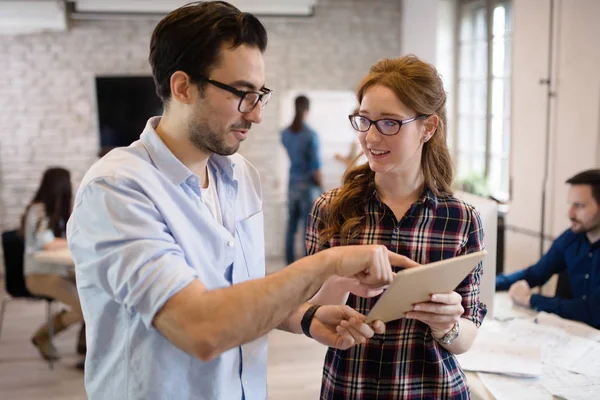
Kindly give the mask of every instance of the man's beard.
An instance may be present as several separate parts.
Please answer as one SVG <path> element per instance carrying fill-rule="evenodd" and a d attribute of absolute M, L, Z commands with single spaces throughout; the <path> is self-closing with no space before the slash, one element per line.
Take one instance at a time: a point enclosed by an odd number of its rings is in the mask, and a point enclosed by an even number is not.
<path fill-rule="evenodd" d="M 239 142 L 233 145 L 227 145 L 225 141 L 225 135 L 229 132 L 220 133 L 210 125 L 210 123 L 204 119 L 200 118 L 193 118 L 188 125 L 188 135 L 191 142 L 198 149 L 224 156 L 228 156 L 237 152 L 240 146 Z M 231 127 L 231 129 L 250 129 L 251 125 L 251 122 L 241 122 L 241 123 Z"/>
<path fill-rule="evenodd" d="M 600 223 L 598 220 L 598 218 L 594 218 L 595 221 L 587 226 L 575 219 L 570 219 L 571 223 L 575 223 L 578 225 L 577 228 L 571 227 L 571 230 L 575 233 L 582 233 L 586 234 L 590 232 L 598 230 L 600 227 Z"/>

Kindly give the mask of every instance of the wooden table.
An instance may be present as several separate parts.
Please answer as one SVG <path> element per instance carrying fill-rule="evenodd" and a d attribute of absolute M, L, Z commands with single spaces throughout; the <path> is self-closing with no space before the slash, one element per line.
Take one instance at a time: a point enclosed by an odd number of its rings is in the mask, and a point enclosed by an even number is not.
<path fill-rule="evenodd" d="M 46 250 L 37 252 L 33 254 L 33 258 L 37 261 L 43 263 L 65 265 L 70 266 L 74 266 L 74 261 L 70 252 L 68 249 L 61 249 L 59 250 Z"/>

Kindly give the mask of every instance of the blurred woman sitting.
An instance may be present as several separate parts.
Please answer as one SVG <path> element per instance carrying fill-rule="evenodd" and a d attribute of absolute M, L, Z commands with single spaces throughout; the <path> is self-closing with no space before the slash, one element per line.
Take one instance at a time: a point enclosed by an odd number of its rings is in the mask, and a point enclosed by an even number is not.
<path fill-rule="evenodd" d="M 67 248 L 67 242 L 65 238 L 66 223 L 72 210 L 72 189 L 69 170 L 61 168 L 50 168 L 45 171 L 40 185 L 34 197 L 27 207 L 23 216 L 21 229 L 25 240 L 24 272 L 27 289 L 35 296 L 48 297 L 59 301 L 69 306 L 70 310 L 63 310 L 53 316 L 53 333 L 57 334 L 74 324 L 82 322 L 83 318 L 77 290 L 73 268 L 67 265 L 47 264 L 36 261 L 33 256 L 36 252 L 44 250 L 57 250 Z M 51 353 L 54 359 L 58 358 L 56 350 L 50 340 L 48 324 L 45 323 L 36 331 L 31 339 L 43 358 L 49 360 Z M 77 348 L 80 354 L 85 354 L 85 336 L 82 327 Z"/>

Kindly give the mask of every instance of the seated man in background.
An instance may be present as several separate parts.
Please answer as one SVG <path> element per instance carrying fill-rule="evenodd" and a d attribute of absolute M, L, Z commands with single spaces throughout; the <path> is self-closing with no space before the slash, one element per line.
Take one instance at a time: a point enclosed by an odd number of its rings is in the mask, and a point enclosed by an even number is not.
<path fill-rule="evenodd" d="M 568 194 L 569 210 L 568 215 L 571 222 L 571 228 L 567 230 L 556 239 L 547 253 L 535 264 L 526 269 L 507 275 L 499 275 L 496 279 L 496 290 L 507 290 L 515 303 L 527 307 L 556 314 L 564 318 L 580 321 L 600 329 L 600 266 L 600 168 L 581 172 L 566 181 L 570 186 Z M 545 284 L 552 276 L 566 270 L 567 272 L 573 296 L 572 300 L 558 297 L 548 297 L 532 293 L 530 288 Z"/>

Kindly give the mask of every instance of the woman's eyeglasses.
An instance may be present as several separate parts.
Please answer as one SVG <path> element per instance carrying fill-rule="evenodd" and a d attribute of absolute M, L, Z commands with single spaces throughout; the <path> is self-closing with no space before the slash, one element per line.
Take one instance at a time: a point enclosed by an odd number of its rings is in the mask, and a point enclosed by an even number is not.
<path fill-rule="evenodd" d="M 396 135 L 400 130 L 402 126 L 413 121 L 429 117 L 430 115 L 423 114 L 413 118 L 403 120 L 389 119 L 370 120 L 370 119 L 357 114 L 353 114 L 348 116 L 351 124 L 354 129 L 360 132 L 366 132 L 370 129 L 371 125 L 375 124 L 376 128 L 382 135 L 389 136 Z"/>

